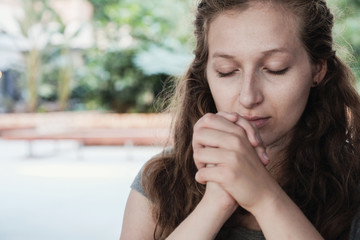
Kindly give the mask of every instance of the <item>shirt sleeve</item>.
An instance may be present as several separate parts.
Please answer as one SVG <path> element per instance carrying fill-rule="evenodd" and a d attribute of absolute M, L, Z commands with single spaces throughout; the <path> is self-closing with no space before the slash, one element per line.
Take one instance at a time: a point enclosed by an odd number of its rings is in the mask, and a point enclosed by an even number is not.
<path fill-rule="evenodd" d="M 144 196 L 147 197 L 142 185 L 141 181 L 142 179 L 142 174 L 144 167 L 142 167 L 133 181 L 131 185 L 131 189 L 132 189 L 140 193 Z"/>
<path fill-rule="evenodd" d="M 142 166 L 142 167 L 133 181 L 130 187 L 134 190 L 140 193 L 147 198 L 148 198 L 142 185 L 142 174 L 145 166 L 146 165 Z M 174 149 L 171 147 L 167 147 L 169 148 L 164 149 L 164 151 L 154 157 L 159 156 L 163 153 L 172 153 L 170 152 Z"/>

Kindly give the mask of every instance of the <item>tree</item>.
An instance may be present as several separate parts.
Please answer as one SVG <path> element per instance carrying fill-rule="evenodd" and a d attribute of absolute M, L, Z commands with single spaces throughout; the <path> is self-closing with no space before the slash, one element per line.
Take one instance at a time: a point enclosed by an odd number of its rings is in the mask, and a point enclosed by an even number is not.
<path fill-rule="evenodd" d="M 25 78 L 26 76 L 27 96 L 27 111 L 34 112 L 37 106 L 38 96 L 38 90 L 39 82 L 41 78 L 41 48 L 45 45 L 48 40 L 48 36 L 43 31 L 49 21 L 50 11 L 46 0 L 23 0 L 21 2 L 24 13 L 23 17 L 20 19 L 18 21 L 22 34 L 27 38 L 30 44 L 29 51 L 26 57 L 26 71 Z"/>
<path fill-rule="evenodd" d="M 161 0 L 153 1 L 127 0 L 118 1 L 108 0 L 104 1 L 96 0 L 89 0 L 94 6 L 94 25 L 97 36 L 106 36 L 107 41 L 106 48 L 100 45 L 93 55 L 97 59 L 86 58 L 87 64 L 98 73 L 103 72 L 98 80 L 102 83 L 98 85 L 100 100 L 102 105 L 118 112 L 131 112 L 136 111 L 145 112 L 154 111 L 153 100 L 159 93 L 168 78 L 181 72 L 178 66 L 185 66 L 191 57 L 192 42 L 189 41 L 191 20 L 189 8 L 190 0 L 176 1 Z M 99 71 L 99 66 L 94 67 L 94 61 L 101 65 L 103 69 Z M 95 71 L 88 69 L 89 74 Z M 81 89 L 88 89 L 86 86 Z M 165 60 L 173 60 L 171 62 Z"/>

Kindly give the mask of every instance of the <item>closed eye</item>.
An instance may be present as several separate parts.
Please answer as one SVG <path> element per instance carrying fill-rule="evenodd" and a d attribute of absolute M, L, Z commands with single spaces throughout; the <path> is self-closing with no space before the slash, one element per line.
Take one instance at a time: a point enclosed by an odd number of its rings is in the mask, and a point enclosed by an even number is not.
<path fill-rule="evenodd" d="M 233 71 L 224 73 L 222 72 L 216 72 L 218 73 L 218 77 L 222 78 L 227 77 L 229 77 L 233 75 L 236 71 L 237 70 Z"/>
<path fill-rule="evenodd" d="M 267 72 L 274 75 L 280 75 L 285 74 L 288 70 L 290 68 L 286 68 L 278 71 L 273 71 L 268 69 Z"/>

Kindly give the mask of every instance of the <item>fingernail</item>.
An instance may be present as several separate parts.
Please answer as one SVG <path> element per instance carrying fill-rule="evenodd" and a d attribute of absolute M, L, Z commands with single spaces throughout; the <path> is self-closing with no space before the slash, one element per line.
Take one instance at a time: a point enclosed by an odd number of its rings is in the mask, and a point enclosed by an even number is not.
<path fill-rule="evenodd" d="M 263 155 L 264 159 L 268 161 L 270 161 L 270 160 L 266 152 L 264 152 Z"/>
<path fill-rule="evenodd" d="M 238 121 L 239 117 L 239 116 L 236 112 L 232 112 L 231 115 L 235 118 L 234 121 L 234 122 Z"/>

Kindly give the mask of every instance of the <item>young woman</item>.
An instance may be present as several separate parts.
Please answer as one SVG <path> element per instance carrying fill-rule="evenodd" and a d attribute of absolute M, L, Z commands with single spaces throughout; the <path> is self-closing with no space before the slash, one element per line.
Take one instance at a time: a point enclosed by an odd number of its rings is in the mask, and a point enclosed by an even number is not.
<path fill-rule="evenodd" d="M 359 191 L 360 175 L 360 99 L 354 87 L 354 77 L 349 69 L 337 56 L 333 48 L 332 35 L 333 17 L 324 0 L 204 0 L 199 4 L 195 22 L 196 48 L 194 52 L 195 57 L 185 77 L 179 81 L 173 106 L 176 111 L 173 133 L 174 147 L 148 162 L 133 183 L 125 212 L 121 239 L 269 239 L 360 239 L 360 195 Z"/>

